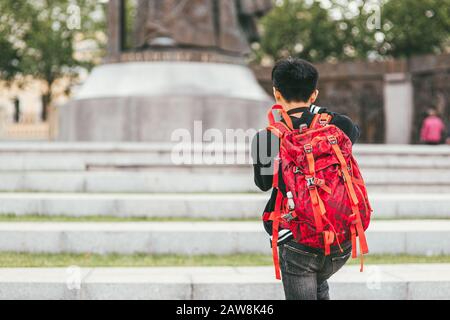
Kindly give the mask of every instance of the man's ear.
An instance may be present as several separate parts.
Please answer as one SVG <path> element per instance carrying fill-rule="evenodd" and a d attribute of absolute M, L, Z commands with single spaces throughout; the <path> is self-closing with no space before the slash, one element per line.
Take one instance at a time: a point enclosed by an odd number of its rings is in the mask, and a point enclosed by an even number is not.
<path fill-rule="evenodd" d="M 317 100 L 319 94 L 319 90 L 316 89 L 312 94 L 310 100 L 311 105 L 313 103 Z"/>
<path fill-rule="evenodd" d="M 280 101 L 282 97 L 281 92 L 274 87 L 273 88 L 273 94 L 276 101 L 278 102 Z"/>

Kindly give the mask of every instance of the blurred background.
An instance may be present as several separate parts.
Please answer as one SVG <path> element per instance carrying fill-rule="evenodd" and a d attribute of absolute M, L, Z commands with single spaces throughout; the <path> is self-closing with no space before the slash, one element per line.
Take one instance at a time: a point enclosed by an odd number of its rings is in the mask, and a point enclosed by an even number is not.
<path fill-rule="evenodd" d="M 275 1 L 271 10 L 254 11 L 250 15 L 240 10 L 238 18 L 249 42 L 249 48 L 239 48 L 260 84 L 271 95 L 271 68 L 277 59 L 289 56 L 304 58 L 317 64 L 321 74 L 319 103 L 349 115 L 359 124 L 362 130 L 361 143 L 420 143 L 420 127 L 430 108 L 435 109 L 447 126 L 449 121 L 449 13 L 447 0 L 356 1 L 334 0 L 311 1 Z M 110 30 L 107 29 L 107 1 L 90 0 L 76 1 L 5 1 L 1 3 L 0 58 L 1 93 L 0 98 L 2 139 L 56 140 L 58 127 L 58 109 L 73 98 L 86 80 L 92 68 L 103 63 L 118 61 L 128 54 L 128 60 L 146 59 L 135 55 L 145 50 L 137 38 L 138 30 L 137 0 L 124 1 L 120 20 L 110 22 Z M 400 128 L 396 120 L 399 112 L 403 119 Z M 111 44 L 115 40 L 120 49 L 112 49 Z M 108 31 L 111 39 L 108 50 Z M 121 58 L 113 51 L 120 50 Z M 111 24 L 119 27 L 115 32 Z"/>
<path fill-rule="evenodd" d="M 367 185 L 375 217 L 367 233 L 370 251 L 365 274 L 359 274 L 355 260 L 330 282 L 332 299 L 448 299 L 450 295 L 450 130 L 450 0 L 20 0 L 1 0 L 0 13 L 0 299 L 259 299 L 284 298 L 280 283 L 274 281 L 270 245 L 259 218 L 269 195 L 256 190 L 248 153 L 248 139 L 240 142 L 209 139 L 220 161 L 206 162 L 201 138 L 204 130 L 257 129 L 266 127 L 265 113 L 272 103 L 271 68 L 278 59 L 291 56 L 307 59 L 316 65 L 320 73 L 318 105 L 349 115 L 361 128 L 362 136 L 354 151 Z M 174 131 L 186 128 L 188 157 L 201 160 L 173 163 Z M 201 121 L 200 141 L 196 140 L 195 122 Z M 195 148 L 189 142 L 201 142 Z"/>

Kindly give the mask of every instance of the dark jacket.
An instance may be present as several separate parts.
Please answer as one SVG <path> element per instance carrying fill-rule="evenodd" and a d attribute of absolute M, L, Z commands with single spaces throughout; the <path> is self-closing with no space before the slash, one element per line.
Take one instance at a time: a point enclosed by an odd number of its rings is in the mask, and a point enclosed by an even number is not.
<path fill-rule="evenodd" d="M 273 175 L 273 159 L 277 156 L 279 149 L 279 139 L 266 129 L 258 132 L 253 139 L 252 144 L 252 153 L 254 172 L 254 180 L 257 187 L 263 191 L 268 191 L 272 189 Z M 291 116 L 294 128 L 298 128 L 303 124 L 310 125 L 315 114 L 327 113 L 333 116 L 330 123 L 341 129 L 350 139 L 353 144 L 359 139 L 360 133 L 359 127 L 347 116 L 329 111 L 325 108 L 314 106 L 310 107 L 300 108 L 288 111 L 289 115 L 301 112 L 304 112 L 300 118 Z M 273 212 L 275 205 L 275 201 L 277 194 L 277 190 L 273 188 L 271 196 L 263 212 Z M 285 230 L 280 231 L 278 244 L 280 245 L 292 239 L 292 233 Z M 286 194 L 285 185 L 279 169 L 279 188 L 283 194 Z M 271 237 L 272 234 L 272 221 L 265 221 L 264 228 Z"/>

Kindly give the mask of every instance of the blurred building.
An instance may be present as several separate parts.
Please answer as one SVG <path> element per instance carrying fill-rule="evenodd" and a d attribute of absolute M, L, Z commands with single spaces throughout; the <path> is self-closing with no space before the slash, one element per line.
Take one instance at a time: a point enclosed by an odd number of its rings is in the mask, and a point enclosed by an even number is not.
<path fill-rule="evenodd" d="M 369 62 L 359 61 L 355 62 L 327 63 L 317 64 L 320 74 L 319 86 L 320 92 L 318 104 L 348 115 L 358 123 L 362 130 L 361 142 L 370 143 L 414 143 L 419 141 L 419 130 L 427 108 L 434 107 L 445 120 L 449 120 L 450 112 L 450 54 L 430 55 L 414 57 L 408 60 L 395 60 L 383 62 Z M 271 73 L 271 67 L 254 66 L 253 69 L 259 81 L 268 93 L 272 92 Z"/>

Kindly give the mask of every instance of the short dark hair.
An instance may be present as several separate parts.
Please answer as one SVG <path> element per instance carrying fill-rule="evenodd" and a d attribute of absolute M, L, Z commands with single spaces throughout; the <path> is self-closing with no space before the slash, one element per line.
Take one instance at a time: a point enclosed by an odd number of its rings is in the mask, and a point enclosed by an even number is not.
<path fill-rule="evenodd" d="M 318 78 L 319 80 L 319 74 L 316 68 L 310 63 L 302 59 L 289 57 L 289 58 L 278 61 L 275 65 L 272 72 L 272 81 L 275 88 L 280 91 L 284 99 L 289 102 L 296 101 L 306 102 L 317 88 Z"/>

